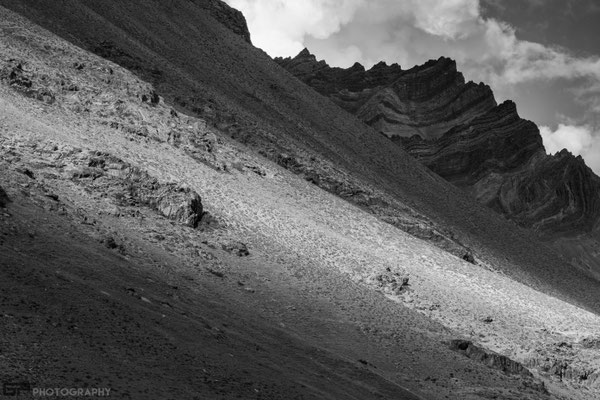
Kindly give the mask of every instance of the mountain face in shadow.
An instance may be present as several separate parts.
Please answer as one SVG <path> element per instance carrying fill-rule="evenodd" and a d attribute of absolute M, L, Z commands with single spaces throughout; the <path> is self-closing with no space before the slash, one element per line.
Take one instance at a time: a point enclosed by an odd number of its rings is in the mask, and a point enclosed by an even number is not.
<path fill-rule="evenodd" d="M 397 64 L 388 65 L 382 61 L 368 70 L 358 63 L 347 69 L 330 67 L 323 61 L 319 61 L 305 48 L 294 58 L 275 58 L 275 61 L 323 95 L 328 96 L 336 103 L 388 137 L 410 137 L 416 134 L 425 139 L 435 139 L 455 125 L 469 121 L 478 115 L 492 109 L 496 104 L 492 91 L 487 85 L 477 85 L 471 82 L 466 83 L 462 74 L 457 71 L 455 61 L 444 57 L 437 60 L 431 60 L 423 65 L 404 70 Z"/>
<path fill-rule="evenodd" d="M 329 67 L 324 61 L 319 61 L 306 49 L 293 58 L 275 58 L 276 62 L 306 83 L 392 140 L 435 173 L 471 194 L 479 201 L 522 226 L 534 229 L 552 237 L 556 235 L 571 237 L 581 234 L 592 234 L 597 237 L 597 227 L 600 216 L 600 180 L 585 164 L 581 157 L 576 157 L 565 150 L 555 155 L 546 155 L 538 128 L 535 124 L 519 117 L 515 103 L 508 101 L 498 105 L 489 86 L 465 81 L 454 61 L 444 57 L 404 71 L 396 64 L 389 66 L 382 62 L 367 70 L 358 64 L 346 69 Z"/>

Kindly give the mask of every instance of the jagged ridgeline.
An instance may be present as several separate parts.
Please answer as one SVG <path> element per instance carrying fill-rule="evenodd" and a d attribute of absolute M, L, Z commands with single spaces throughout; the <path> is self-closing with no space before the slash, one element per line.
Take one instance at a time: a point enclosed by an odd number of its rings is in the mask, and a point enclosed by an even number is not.
<path fill-rule="evenodd" d="M 389 138 L 437 174 L 472 194 L 481 202 L 525 227 L 533 227 L 546 234 L 575 235 L 586 233 L 598 234 L 597 227 L 600 216 L 600 180 L 585 164 L 581 157 L 575 157 L 565 150 L 553 156 L 546 154 L 538 128 L 533 122 L 520 118 L 515 104 L 510 100 L 498 105 L 489 86 L 466 81 L 453 60 L 443 57 L 405 71 L 398 64 L 388 65 L 382 62 L 367 70 L 358 63 L 347 69 L 329 67 L 305 49 L 293 58 L 276 58 L 275 61 L 306 83 Z"/>

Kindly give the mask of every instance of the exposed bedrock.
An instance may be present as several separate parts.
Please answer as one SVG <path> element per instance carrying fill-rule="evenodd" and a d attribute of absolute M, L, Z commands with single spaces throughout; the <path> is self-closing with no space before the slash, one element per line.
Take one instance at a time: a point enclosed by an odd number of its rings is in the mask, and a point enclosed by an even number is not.
<path fill-rule="evenodd" d="M 132 206 L 147 206 L 166 218 L 176 221 L 186 226 L 196 228 L 204 215 L 203 205 L 199 194 L 185 185 L 178 183 L 164 183 L 153 177 L 143 170 L 129 164 L 118 158 L 107 153 L 97 152 L 92 152 L 87 160 L 82 156 L 83 163 L 87 162 L 87 166 L 78 165 L 73 167 L 72 180 L 95 191 L 101 190 L 109 194 L 116 199 L 118 204 Z"/>
<path fill-rule="evenodd" d="M 507 357 L 481 347 L 476 345 L 470 341 L 459 339 L 450 341 L 449 348 L 464 355 L 469 358 L 473 359 L 486 365 L 491 368 L 500 370 L 506 374 L 515 375 L 521 375 L 527 377 L 532 377 L 532 374 L 521 364 Z"/>
<path fill-rule="evenodd" d="M 544 153 L 542 140 L 537 127 L 532 122 L 521 119 L 516 112 L 516 107 L 513 102 L 507 101 L 483 114 L 467 124 L 456 125 L 437 140 L 425 140 L 416 135 L 410 138 L 393 138 L 395 142 L 401 144 L 412 155 L 442 177 L 461 186 L 473 185 L 492 172 L 500 173 L 510 171 L 528 163 L 531 158 L 538 153 Z"/>
<path fill-rule="evenodd" d="M 329 67 L 324 61 L 318 61 L 306 48 L 294 58 L 275 58 L 278 63 L 300 79 L 322 94 L 328 96 L 339 105 L 389 137 L 401 136 L 408 137 L 417 134 L 424 138 L 436 138 L 455 125 L 469 121 L 478 115 L 491 109 L 496 105 L 491 89 L 487 85 L 470 82 L 466 83 L 462 74 L 457 71 L 455 61 L 444 57 L 404 71 L 398 64 L 387 65 L 382 61 L 368 70 L 358 63 L 347 69 Z"/>
<path fill-rule="evenodd" d="M 581 157 L 576 157 L 564 150 L 553 156 L 546 155 L 538 129 L 536 125 L 519 117 L 514 102 L 507 101 L 467 124 L 458 125 L 436 140 L 427 141 L 415 136 L 411 138 L 396 140 L 410 153 L 439 175 L 472 193 L 481 202 L 516 221 L 522 226 L 533 227 L 547 233 L 574 234 L 581 232 L 592 232 L 600 216 L 600 180 L 586 165 Z"/>

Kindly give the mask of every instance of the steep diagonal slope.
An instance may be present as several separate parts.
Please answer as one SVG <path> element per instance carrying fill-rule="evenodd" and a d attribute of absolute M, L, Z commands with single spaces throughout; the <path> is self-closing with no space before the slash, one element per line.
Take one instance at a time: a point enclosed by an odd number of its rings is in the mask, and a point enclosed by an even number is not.
<path fill-rule="evenodd" d="M 565 326 L 574 326 L 591 341 L 600 317 L 514 282 L 508 278 L 464 262 L 401 231 L 257 155 L 206 126 L 205 121 L 177 112 L 152 95 L 153 87 L 117 65 L 76 48 L 0 7 L 0 56 L 0 159 L 2 198 L 0 217 L 0 302 L 2 306 L 0 379 L 4 382 L 29 382 L 32 387 L 108 387 L 117 398 L 374 399 L 442 399 L 495 398 L 548 400 L 555 399 L 524 365 L 532 360 L 542 364 L 545 350 L 559 337 L 575 345 L 569 369 L 575 378 L 594 365 L 574 360 L 595 350 L 584 349 L 578 336 L 554 332 Z M 491 335 L 492 327 L 478 320 L 482 313 L 492 313 L 501 324 L 500 337 Z M 535 340 L 534 352 L 520 354 L 531 342 L 516 339 L 525 322 L 532 325 L 520 334 Z M 522 302 L 530 302 L 532 311 L 519 312 Z M 543 376 L 552 389 L 553 372 Z M 491 367 L 477 360 L 484 355 Z"/>
<path fill-rule="evenodd" d="M 274 60 L 299 78 L 388 137 L 437 174 L 470 193 L 481 202 L 525 227 L 533 228 L 551 238 L 577 238 L 581 242 L 596 242 L 600 236 L 600 179 L 578 158 L 565 151 L 553 156 L 546 155 L 537 125 L 519 117 L 515 104 L 511 100 L 497 106 L 490 88 L 482 84 L 466 83 L 456 68 L 455 62 L 446 58 L 431 61 L 406 71 L 380 65 L 356 75 L 356 66 L 348 69 L 332 68 L 319 61 L 305 49 L 295 57 Z M 600 260 L 588 251 L 584 262 L 575 262 L 596 275 L 600 274 Z M 382 68 L 390 72 L 385 82 L 375 82 L 367 77 Z M 341 99 L 353 99 L 361 105 L 356 107 Z M 592 243 L 588 243 L 585 247 L 593 247 Z"/>
<path fill-rule="evenodd" d="M 559 393 L 586 400 L 599 393 L 600 378 L 597 347 L 600 316 L 514 281 L 505 275 L 463 261 L 408 234 L 256 154 L 195 117 L 176 112 L 156 95 L 152 86 L 114 64 L 72 46 L 0 7 L 0 55 L 0 160 L 3 207 L 0 214 L 0 296 L 7 323 L 0 326 L 3 356 L 10 368 L 0 369 L 1 379 L 28 379 L 39 385 L 110 384 L 116 396 L 154 398 L 318 398 L 481 399 L 492 398 L 549 400 Z"/>
<path fill-rule="evenodd" d="M 368 210 L 381 219 L 402 226 L 407 219 L 412 219 L 411 225 L 417 233 L 425 224 L 433 242 L 439 238 L 471 248 L 478 261 L 531 285 L 594 309 L 600 309 L 596 296 L 599 284 L 578 271 L 565 268 L 565 260 L 531 237 L 531 233 L 520 230 L 422 166 L 397 146 L 390 146 L 387 139 L 294 78 L 259 49 L 253 47 L 205 11 L 206 1 L 106 1 L 102 2 L 65 0 L 58 2 L 2 0 L 0 4 L 17 11 L 79 45 L 110 57 L 155 84 L 156 90 L 168 100 L 206 119 L 215 127 L 317 184 Z"/>

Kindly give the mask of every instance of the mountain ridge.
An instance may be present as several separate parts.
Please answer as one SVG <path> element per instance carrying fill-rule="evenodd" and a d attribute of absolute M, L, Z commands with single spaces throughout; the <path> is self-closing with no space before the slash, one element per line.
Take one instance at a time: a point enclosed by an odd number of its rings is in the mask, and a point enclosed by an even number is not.
<path fill-rule="evenodd" d="M 457 70 L 455 61 L 444 57 L 404 70 L 397 64 L 388 65 L 384 62 L 380 62 L 367 71 L 358 63 L 346 69 L 328 66 L 324 60 L 319 61 L 305 48 L 297 56 L 285 58 L 275 57 L 275 61 L 320 93 L 331 98 L 334 102 L 355 115 L 378 131 L 391 138 L 418 135 L 426 139 L 436 139 L 455 124 L 468 122 L 477 112 L 485 112 L 497 105 L 490 87 L 482 83 L 465 82 L 463 75 Z M 373 76 L 382 78 L 373 80 Z"/>
<path fill-rule="evenodd" d="M 472 194 L 479 201 L 523 226 L 535 229 L 550 237 L 558 233 L 573 236 L 584 233 L 598 237 L 600 180 L 585 164 L 583 160 L 563 151 L 556 155 L 546 155 L 539 130 L 533 122 L 522 119 L 518 114 L 515 103 L 509 100 L 497 105 L 490 87 L 481 83 L 465 82 L 454 61 L 443 57 L 403 71 L 399 66 L 386 84 L 375 86 L 364 77 L 370 70 L 361 75 L 352 74 L 354 81 L 340 80 L 347 86 L 337 85 L 333 91 L 327 80 L 337 82 L 356 68 L 332 68 L 305 49 L 293 58 L 275 58 L 276 62 L 305 82 L 389 138 L 437 174 Z M 350 107 L 343 101 L 339 100 L 343 98 L 361 98 L 360 108 Z M 319 65 L 318 70 L 309 66 Z"/>

